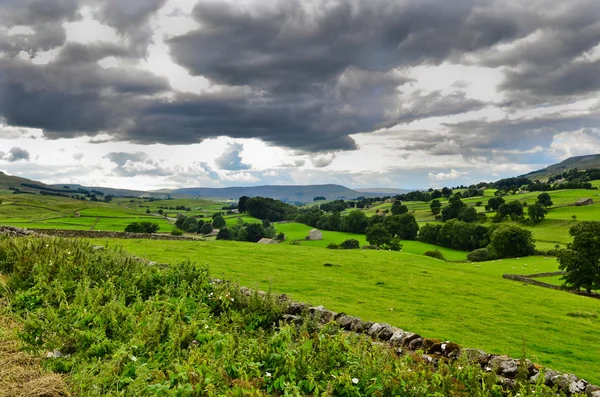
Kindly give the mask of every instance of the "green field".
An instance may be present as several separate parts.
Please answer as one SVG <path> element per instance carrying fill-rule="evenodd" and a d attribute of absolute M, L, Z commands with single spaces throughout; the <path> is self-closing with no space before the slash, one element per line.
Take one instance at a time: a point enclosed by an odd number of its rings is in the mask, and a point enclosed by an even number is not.
<path fill-rule="evenodd" d="M 275 225 L 277 232 L 285 233 L 288 243 L 294 240 L 300 240 L 301 245 L 313 247 L 327 247 L 330 243 L 334 243 L 338 244 L 348 239 L 354 239 L 358 240 L 361 246 L 368 244 L 365 235 L 333 231 L 322 231 L 323 235 L 323 240 L 313 241 L 303 239 L 308 235 L 308 233 L 313 227 L 298 223 L 276 223 Z M 421 242 L 404 240 L 402 249 L 403 251 L 421 255 L 427 251 L 437 249 L 442 252 L 447 260 L 457 261 L 466 260 L 466 252 L 451 249 Z"/>
<path fill-rule="evenodd" d="M 449 263 L 405 252 L 324 250 L 316 247 L 287 245 L 262 245 L 232 242 L 186 242 L 131 240 L 97 240 L 94 244 L 120 244 L 131 253 L 163 263 L 188 259 L 209 266 L 213 276 L 239 282 L 244 285 L 286 293 L 297 299 L 359 316 L 366 320 L 387 322 L 425 336 L 451 340 L 468 347 L 477 347 L 492 353 L 502 353 L 519 357 L 524 339 L 529 357 L 557 370 L 573 372 L 593 382 L 599 382 L 600 350 L 589 348 L 600 344 L 600 323 L 584 317 L 574 318 L 568 314 L 576 311 L 600 316 L 600 300 L 593 299 L 502 279 L 503 272 L 525 274 L 558 270 L 556 260 L 532 257 L 474 264 Z M 335 266 L 324 267 L 325 262 Z"/>

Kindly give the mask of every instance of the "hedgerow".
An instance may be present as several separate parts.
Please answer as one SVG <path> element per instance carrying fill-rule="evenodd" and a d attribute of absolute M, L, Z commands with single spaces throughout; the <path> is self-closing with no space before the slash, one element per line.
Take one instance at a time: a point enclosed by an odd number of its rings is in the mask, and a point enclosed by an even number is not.
<path fill-rule="evenodd" d="M 367 336 L 342 332 L 333 322 L 320 328 L 308 316 L 299 324 L 282 323 L 282 306 L 273 296 L 243 295 L 235 285 L 212 281 L 206 267 L 188 262 L 165 265 L 153 264 L 130 256 L 118 249 L 99 249 L 83 241 L 47 238 L 0 239 L 0 271 L 6 277 L 0 293 L 9 303 L 10 314 L 21 322 L 20 338 L 28 351 L 46 355 L 45 366 L 55 372 L 66 374 L 69 386 L 75 394 L 89 396 L 133 395 L 138 396 L 298 396 L 302 395 L 325 396 L 548 396 L 557 394 L 541 384 L 532 385 L 524 381 L 511 388 L 499 385 L 495 375 L 465 361 L 441 363 L 435 368 L 417 354 L 399 357 L 388 347 L 374 344 Z"/>

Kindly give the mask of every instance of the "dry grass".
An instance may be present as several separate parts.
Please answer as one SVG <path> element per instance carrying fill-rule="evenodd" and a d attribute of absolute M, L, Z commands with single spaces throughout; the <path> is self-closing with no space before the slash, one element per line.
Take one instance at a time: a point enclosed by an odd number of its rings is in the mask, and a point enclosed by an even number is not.
<path fill-rule="evenodd" d="M 18 324 L 7 315 L 4 310 L 6 302 L 0 298 L 0 397 L 55 397 L 70 396 L 66 384 L 60 375 L 50 374 L 41 367 L 40 358 L 24 352 L 19 349 L 19 343 L 16 336 Z M 0 284 L 2 284 L 2 275 L 0 275 Z"/>

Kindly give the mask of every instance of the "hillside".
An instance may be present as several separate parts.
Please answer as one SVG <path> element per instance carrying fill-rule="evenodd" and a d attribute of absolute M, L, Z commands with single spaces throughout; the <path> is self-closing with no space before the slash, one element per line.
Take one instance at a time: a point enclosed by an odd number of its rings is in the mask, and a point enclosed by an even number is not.
<path fill-rule="evenodd" d="M 164 196 L 168 193 L 162 193 L 148 192 L 137 190 L 121 189 L 115 188 L 99 187 L 95 187 L 85 186 L 77 184 L 61 184 L 52 186 L 69 186 L 71 189 L 76 190 L 80 188 L 91 191 L 92 190 L 96 190 L 102 192 L 106 195 L 121 196 L 133 196 L 137 197 L 146 195 L 149 196 Z"/>
<path fill-rule="evenodd" d="M 242 196 L 247 196 L 252 197 L 256 196 L 267 197 L 284 201 L 295 202 L 293 201 L 308 202 L 313 201 L 314 197 L 322 196 L 329 200 L 338 199 L 353 199 L 360 196 L 375 196 L 375 194 L 365 193 L 350 189 L 341 185 L 329 184 L 325 185 L 275 185 L 240 187 L 214 188 L 186 188 L 171 190 L 170 193 L 176 195 L 197 196 L 219 198 L 236 199 Z"/>
<path fill-rule="evenodd" d="M 363 188 L 359 189 L 353 189 L 361 193 L 371 194 L 380 196 L 387 195 L 396 195 L 405 194 L 414 190 L 405 189 L 385 188 Z"/>
<path fill-rule="evenodd" d="M 62 185 L 58 186 L 50 186 L 43 183 L 25 178 L 14 176 L 8 175 L 0 171 L 0 190 L 7 191 L 11 188 L 17 188 L 23 192 L 38 193 L 43 190 L 46 191 L 58 192 L 67 194 L 72 192 L 70 190 L 62 188 Z"/>
<path fill-rule="evenodd" d="M 543 169 L 531 172 L 527 174 L 520 175 L 531 179 L 543 181 L 548 179 L 548 177 L 562 173 L 567 170 L 574 168 L 578 168 L 580 170 L 584 170 L 592 168 L 600 168 L 600 154 L 591 154 L 593 155 L 578 156 L 569 158 L 559 163 L 547 167 Z"/>

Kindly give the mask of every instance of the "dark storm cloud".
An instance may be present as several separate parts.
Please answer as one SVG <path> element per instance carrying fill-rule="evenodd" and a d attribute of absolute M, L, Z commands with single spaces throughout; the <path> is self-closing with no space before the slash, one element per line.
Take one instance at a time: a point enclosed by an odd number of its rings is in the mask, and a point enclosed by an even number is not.
<path fill-rule="evenodd" d="M 139 56 L 144 56 L 151 39 L 153 32 L 149 24 L 149 20 L 158 10 L 164 6 L 167 0 L 104 0 L 96 12 L 99 21 L 113 27 L 120 35 L 129 37 L 130 41 L 130 49 Z"/>
<path fill-rule="evenodd" d="M 110 56 L 132 60 L 145 56 L 153 33 L 150 22 L 166 0 L 106 0 L 100 3 L 87 0 L 1 0 L 0 21 L 7 28 L 20 25 L 31 26 L 35 34 L 0 37 L 0 48 L 7 56 L 0 58 L 0 115 L 9 125 L 42 128 L 47 139 L 104 133 L 118 140 L 140 143 L 189 144 L 211 137 L 258 138 L 271 144 L 312 152 L 357 149 L 352 134 L 377 130 L 428 118 L 461 114 L 493 106 L 521 106 L 571 101 L 574 95 L 595 95 L 600 89 L 597 61 L 583 55 L 600 42 L 600 4 L 597 0 L 506 2 L 499 0 L 405 0 L 261 1 L 249 2 L 199 1 L 191 14 L 201 27 L 168 41 L 171 57 L 194 75 L 202 76 L 223 87 L 222 91 L 196 95 L 173 92 L 166 80 L 134 67 L 101 68 L 96 62 Z M 512 146 L 529 149 L 534 144 L 548 145 L 554 133 L 562 128 L 559 116 L 547 129 L 521 123 L 476 122 L 449 127 L 451 132 L 434 143 L 417 137 L 406 145 L 407 150 L 429 150 L 433 155 Z M 471 64 L 503 68 L 506 103 L 496 104 L 469 98 L 458 84 L 455 92 L 413 92 L 406 88 L 415 82 L 406 76 L 413 66 L 445 63 Z M 9 58 L 23 50 L 31 53 L 65 44 L 62 22 L 76 20 L 83 5 L 92 6 L 92 14 L 101 22 L 114 28 L 128 43 L 121 45 L 102 43 L 64 45 L 55 60 L 44 66 Z M 233 152 L 222 163 L 230 167 L 244 167 Z"/>
<path fill-rule="evenodd" d="M 32 35 L 15 35 L 9 36 L 0 34 L 0 52 L 6 52 L 13 56 L 24 50 L 31 54 L 61 46 L 67 38 L 61 22 L 76 20 L 79 15 L 79 0 L 1 0 L 0 5 L 0 26 L 9 29 L 16 26 L 27 26 L 32 28 L 34 32 Z"/>
<path fill-rule="evenodd" d="M 243 145 L 238 143 L 229 144 L 228 145 L 224 153 L 223 153 L 215 159 L 215 163 L 219 169 L 224 170 L 245 170 L 250 168 L 250 165 L 244 164 L 240 155 L 243 150 Z"/>

